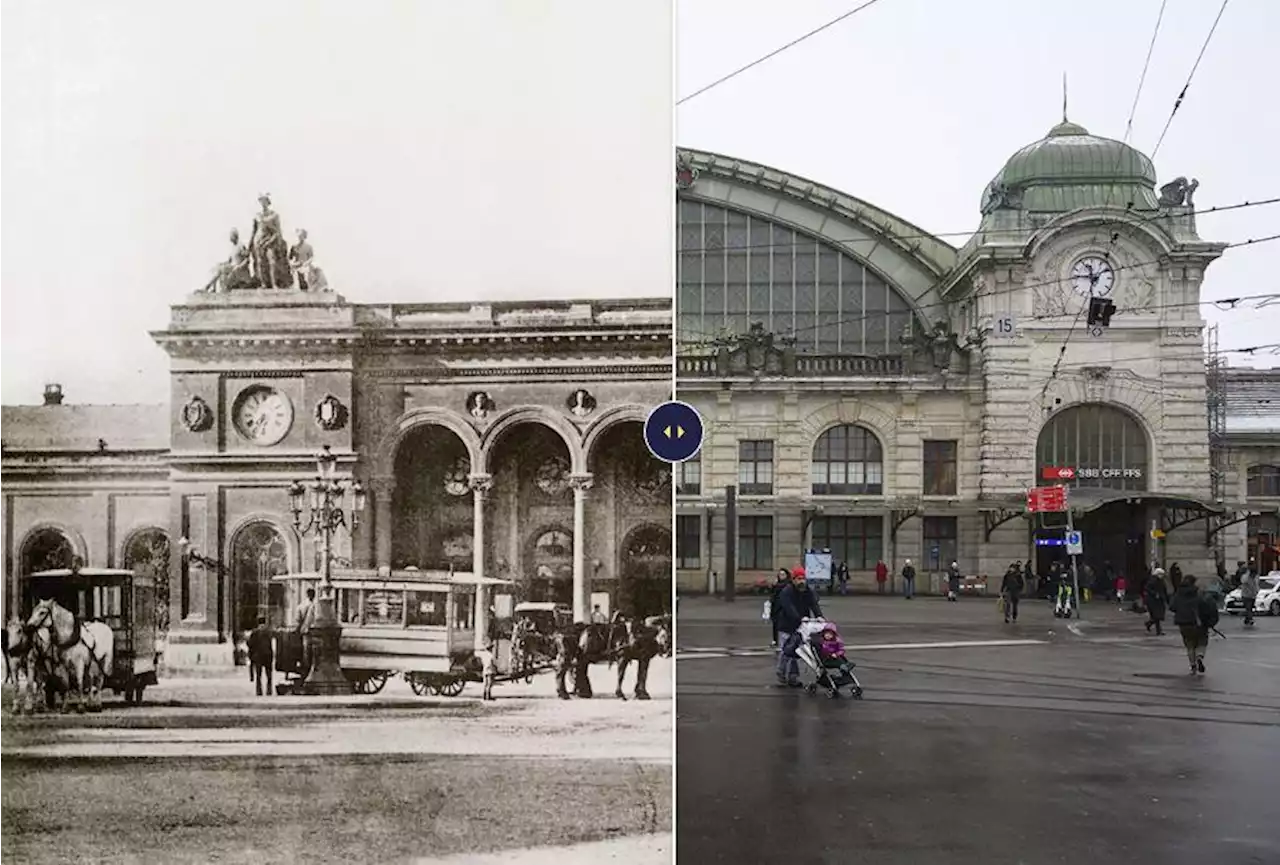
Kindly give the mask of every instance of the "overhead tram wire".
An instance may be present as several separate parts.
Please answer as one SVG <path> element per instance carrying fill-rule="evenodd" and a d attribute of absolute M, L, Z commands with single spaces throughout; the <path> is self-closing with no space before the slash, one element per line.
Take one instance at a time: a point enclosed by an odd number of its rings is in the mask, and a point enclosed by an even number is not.
<path fill-rule="evenodd" d="M 676 105 L 680 106 L 749 70 L 765 62 L 816 35 L 874 5 L 881 0 L 867 0 L 858 6 L 758 58 L 710 83 L 677 100 Z"/>
<path fill-rule="evenodd" d="M 1196 72 L 1204 56 L 1230 0 L 1224 0 L 1208 32 L 1186 81 L 1177 96 L 1169 116 L 1153 150 L 1151 156 L 1153 162 L 1177 113 L 1184 101 Z"/>
<path fill-rule="evenodd" d="M 1133 122 L 1143 89 L 1168 0 L 1161 0 L 1156 20 L 1127 121 L 1122 144 L 1127 147 L 1132 131 Z M 1072 338 L 1082 317 L 1092 304 L 1094 286 L 1098 277 L 1094 276 L 1090 284 L 1090 295 L 1087 301 L 1081 305 L 1060 348 L 1049 377 L 1041 391 L 1039 398 L 1043 401 L 1051 383 L 1055 380 Z M 1120 235 L 1118 220 L 1113 223 L 1110 239 L 1103 259 L 1109 263 L 1116 243 Z M 1104 209 L 1109 209 L 1116 185 L 1113 181 L 1108 191 Z M 1119 169 L 1125 150 L 1118 149 L 1112 174 Z M 1094 245 L 1104 224 L 1096 227 L 1090 246 Z M 1132 211 L 1135 203 L 1131 200 L 1126 204 L 1125 211 L 1126 219 Z M 1064 78 L 1064 122 L 1066 122 L 1065 83 Z"/>
<path fill-rule="evenodd" d="M 726 244 L 715 247 L 692 247 L 678 248 L 675 252 L 683 254 L 735 252 L 797 247 L 804 245 L 821 244 L 831 246 L 840 252 L 839 245 L 869 240 L 867 234 L 859 237 L 839 238 L 822 238 L 814 236 L 799 241 L 752 243 L 730 246 Z M 1254 201 L 1250 200 L 1228 205 L 1221 205 L 1192 211 L 1187 215 L 1207 215 L 1261 206 L 1280 204 L 1280 196 Z M 887 239 L 899 241 L 937 239 L 948 237 L 968 237 L 979 233 L 979 229 L 969 229 L 962 231 L 954 231 L 933 233 L 897 234 L 890 232 L 881 232 Z M 1025 228 L 989 229 L 981 232 L 986 235 L 1012 234 L 1019 235 L 1025 233 Z M 1155 222 L 1166 217 L 1158 213 L 1151 216 L 1134 216 L 1128 221 Z M 1121 224 L 1118 220 L 1112 220 L 1102 225 L 1116 225 Z"/>
<path fill-rule="evenodd" d="M 799 328 L 775 335 L 784 338 L 816 330 L 823 327 L 857 323 L 873 316 L 885 315 L 885 312 L 864 313 L 852 316 L 845 316 L 808 327 Z M 1027 289 L 1061 284 L 1061 277 L 1016 285 L 1009 288 L 985 292 L 982 297 L 993 297 L 1021 292 Z M 1218 304 L 1254 300 L 1265 300 L 1280 296 L 1280 292 L 1198 301 L 1188 305 Z M 1226 244 L 1222 250 L 1252 246 L 1280 240 L 1280 233 Z M 1127 265 L 1117 265 L 1114 270 L 1119 271 L 1161 263 L 1160 257 L 1132 262 Z M 912 312 L 948 306 L 953 301 L 938 301 L 913 307 Z M 717 334 L 697 330 L 697 335 L 715 338 Z M 686 341 L 684 345 L 689 346 L 705 345 Z M 1036 318 L 1042 320 L 1058 316 L 1045 316 Z M 719 343 L 707 342 L 708 347 Z"/>

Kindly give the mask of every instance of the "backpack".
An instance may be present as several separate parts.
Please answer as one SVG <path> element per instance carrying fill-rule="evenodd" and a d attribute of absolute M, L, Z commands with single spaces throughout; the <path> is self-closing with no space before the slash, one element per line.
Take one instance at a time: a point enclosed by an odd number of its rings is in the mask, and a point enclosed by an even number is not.
<path fill-rule="evenodd" d="M 1213 628 L 1219 623 L 1220 615 L 1217 605 L 1212 598 L 1202 595 L 1198 600 L 1198 607 L 1197 611 L 1199 620 L 1201 627 L 1209 628 Z"/>

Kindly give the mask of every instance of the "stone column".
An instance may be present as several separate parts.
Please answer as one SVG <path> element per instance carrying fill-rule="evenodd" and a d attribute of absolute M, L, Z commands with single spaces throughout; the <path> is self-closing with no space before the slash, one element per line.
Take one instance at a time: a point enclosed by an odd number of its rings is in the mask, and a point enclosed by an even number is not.
<path fill-rule="evenodd" d="M 572 475 L 570 481 L 574 495 L 573 562 L 573 609 L 575 622 L 589 622 L 589 597 L 585 567 L 585 511 L 587 491 L 591 489 L 593 482 L 593 476 L 589 474 Z"/>
<path fill-rule="evenodd" d="M 392 506 L 396 479 L 389 477 L 379 477 L 371 481 L 371 488 L 374 494 L 374 540 L 375 567 L 391 566 L 393 517 Z"/>
<path fill-rule="evenodd" d="M 475 598 L 475 649 L 480 650 L 486 648 L 489 625 L 489 602 L 490 594 L 487 586 L 482 584 L 485 574 L 485 555 L 486 551 L 485 528 L 485 504 L 488 492 L 492 489 L 493 477 L 488 474 L 471 474 L 469 478 L 469 485 L 473 493 L 473 539 L 474 543 L 472 571 L 477 583 Z"/>

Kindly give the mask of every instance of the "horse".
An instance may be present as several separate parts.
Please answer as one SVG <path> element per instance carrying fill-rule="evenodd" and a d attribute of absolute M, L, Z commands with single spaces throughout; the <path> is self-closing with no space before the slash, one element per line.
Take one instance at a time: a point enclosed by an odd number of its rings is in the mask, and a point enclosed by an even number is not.
<path fill-rule="evenodd" d="M 589 667 L 594 664 L 613 660 L 612 649 L 615 641 L 614 633 L 618 625 L 617 621 L 609 624 L 579 622 L 556 630 L 552 638 L 555 649 L 555 671 L 557 695 L 562 699 L 569 699 L 570 695 L 565 682 L 567 676 L 572 670 L 574 681 L 573 693 L 580 698 L 589 699 L 594 696 L 589 678 Z"/>
<path fill-rule="evenodd" d="M 538 632 L 533 623 L 526 619 L 522 619 L 515 624 L 512 632 L 510 670 L 513 676 L 525 675 L 530 678 L 534 672 L 534 667 L 556 652 L 551 638 Z"/>
<path fill-rule="evenodd" d="M 673 629 L 673 623 L 671 614 L 652 616 L 645 619 L 645 624 L 657 630 L 657 640 L 660 656 L 670 658 L 674 650 Z"/>
<path fill-rule="evenodd" d="M 611 641 L 610 656 L 618 662 L 618 673 L 615 697 L 626 700 L 623 690 L 623 685 L 628 667 L 632 660 L 636 662 L 636 684 L 633 697 L 638 700 L 649 700 L 650 696 L 647 690 L 647 675 L 652 660 L 663 653 L 662 644 L 663 629 L 656 616 L 640 621 L 634 619 L 620 620 L 622 628 L 622 639 L 615 638 Z"/>
<path fill-rule="evenodd" d="M 33 648 L 42 657 L 47 655 L 53 659 L 53 667 L 65 676 L 67 698 L 63 706 L 64 712 L 69 710 L 71 698 L 75 696 L 77 712 L 84 712 L 87 696 L 90 711 L 101 711 L 101 691 L 113 670 L 114 636 L 110 628 L 102 622 L 84 622 L 53 599 L 45 599 L 37 603 L 27 623 Z"/>
<path fill-rule="evenodd" d="M 61 691 L 65 689 L 65 676 L 58 667 L 51 645 L 46 642 L 35 642 L 35 630 L 27 627 L 15 615 L 7 621 L 4 632 L 6 665 L 15 689 L 15 711 L 18 715 L 28 711 L 33 713 L 45 707 L 52 708 Z"/>

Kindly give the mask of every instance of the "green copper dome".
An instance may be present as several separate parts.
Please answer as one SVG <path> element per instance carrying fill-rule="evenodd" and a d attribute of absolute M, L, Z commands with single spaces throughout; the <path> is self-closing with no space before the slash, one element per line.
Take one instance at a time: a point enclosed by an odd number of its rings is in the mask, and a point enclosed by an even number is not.
<path fill-rule="evenodd" d="M 987 187 L 982 208 L 984 214 L 1003 207 L 1035 212 L 1067 212 L 1087 207 L 1133 207 L 1140 210 L 1151 210 L 1157 207 L 1155 192 L 1156 174 L 1151 159 L 1123 142 L 1092 135 L 1082 126 L 1064 120 L 1050 130 L 1046 137 L 1017 151 Z"/>

